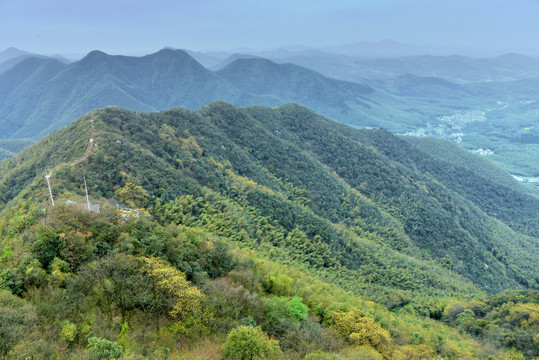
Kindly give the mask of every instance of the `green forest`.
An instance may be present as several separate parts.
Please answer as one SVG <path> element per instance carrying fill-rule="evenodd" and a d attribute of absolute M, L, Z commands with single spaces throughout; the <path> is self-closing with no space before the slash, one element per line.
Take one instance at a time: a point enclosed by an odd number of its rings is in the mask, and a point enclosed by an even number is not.
<path fill-rule="evenodd" d="M 37 141 L 30 139 L 0 139 L 0 161 L 13 156 L 19 152 L 24 148 L 29 146 L 35 143 Z"/>
<path fill-rule="evenodd" d="M 0 163 L 0 359 L 295 359 L 320 360 L 398 359 L 533 359 L 539 356 L 539 198 L 489 162 L 442 140 L 400 138 L 384 130 L 357 130 L 332 121 L 298 105 L 238 108 L 223 102 L 215 102 L 197 111 L 176 108 L 157 113 L 140 113 L 113 107 L 96 110 Z M 84 181 L 92 204 L 99 204 L 99 213 L 87 210 Z M 48 173 L 55 206 L 51 202 L 45 177 Z"/>

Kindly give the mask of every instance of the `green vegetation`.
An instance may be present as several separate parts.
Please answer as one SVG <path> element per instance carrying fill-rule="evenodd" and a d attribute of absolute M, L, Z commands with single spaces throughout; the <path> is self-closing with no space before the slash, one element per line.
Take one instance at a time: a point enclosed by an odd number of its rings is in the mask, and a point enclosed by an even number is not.
<path fill-rule="evenodd" d="M 94 337 L 90 337 L 88 340 L 88 348 L 90 353 L 90 357 L 96 359 L 116 359 L 120 357 L 123 353 L 123 349 L 121 346 L 114 342 Z"/>
<path fill-rule="evenodd" d="M 29 146 L 35 143 L 37 141 L 30 139 L 0 139 L 0 161 L 13 156 L 24 148 Z"/>
<path fill-rule="evenodd" d="M 510 291 L 490 297 L 485 302 L 455 303 L 445 309 L 443 317 L 443 321 L 479 338 L 488 340 L 506 347 L 519 349 L 528 357 L 539 357 L 539 292 L 515 291 Z"/>
<path fill-rule="evenodd" d="M 231 331 L 227 337 L 223 347 L 223 354 L 225 358 L 230 359 L 247 360 L 270 359 L 276 359 L 280 358 L 282 354 L 277 341 L 267 337 L 260 328 L 255 328 L 251 326 L 239 326 Z"/>
<path fill-rule="evenodd" d="M 539 200 L 505 178 L 483 179 L 484 184 L 470 190 L 472 183 L 454 180 L 455 176 L 469 177 L 469 165 L 459 160 L 458 150 L 450 161 L 429 154 L 417 146 L 381 130 L 359 131 L 333 122 L 299 106 L 237 108 L 218 101 L 196 112 L 179 108 L 157 113 L 141 114 L 117 108 L 98 109 L 0 164 L 0 357 L 15 359 L 30 357 L 127 359 L 260 358 L 315 359 L 360 359 L 505 358 L 513 347 L 516 355 L 532 357 L 537 346 L 536 328 L 538 284 L 536 218 L 522 216 L 517 204 L 536 210 Z M 84 202 L 83 175 L 87 180 L 91 201 L 101 205 L 99 215 L 67 201 Z M 488 199 L 493 188 L 508 193 L 506 202 L 497 205 Z M 43 169 L 49 169 L 56 206 L 51 207 Z M 508 288 L 518 292 L 494 295 Z"/>

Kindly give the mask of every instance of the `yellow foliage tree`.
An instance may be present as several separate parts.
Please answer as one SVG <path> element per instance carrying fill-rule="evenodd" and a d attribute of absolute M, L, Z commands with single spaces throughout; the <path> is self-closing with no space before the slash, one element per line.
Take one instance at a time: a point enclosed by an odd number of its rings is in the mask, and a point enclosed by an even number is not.
<path fill-rule="evenodd" d="M 517 303 L 519 304 L 511 305 L 507 306 L 510 315 L 506 316 L 506 321 L 511 322 L 516 324 L 518 323 L 521 328 L 527 328 L 525 327 L 533 328 L 539 332 L 539 305 L 532 303 Z"/>
<path fill-rule="evenodd" d="M 203 152 L 203 150 L 198 143 L 194 137 L 189 135 L 189 134 L 186 130 L 185 135 L 186 133 L 187 137 L 181 137 L 179 138 L 181 151 L 189 155 L 193 158 L 198 158 L 202 156 Z"/>
<path fill-rule="evenodd" d="M 124 186 L 116 188 L 115 192 L 115 196 L 122 202 L 127 205 L 133 207 L 142 207 L 147 204 L 148 200 L 148 192 L 141 186 L 132 181 L 127 174 L 122 172 L 121 174 L 124 179 Z"/>
<path fill-rule="evenodd" d="M 372 318 L 368 317 L 360 310 L 356 308 L 352 308 L 351 310 L 346 312 L 340 311 L 335 311 L 330 314 L 332 325 L 330 327 L 346 338 L 351 343 L 355 345 L 363 345 L 370 346 L 374 348 L 383 355 L 386 356 L 391 353 L 393 342 L 390 333 L 374 322 Z"/>
<path fill-rule="evenodd" d="M 180 145 L 180 143 L 174 129 L 167 124 L 165 122 L 161 127 L 158 134 L 160 138 L 161 139 L 174 145 Z"/>
<path fill-rule="evenodd" d="M 152 283 L 154 291 L 154 300 L 160 297 L 172 297 L 172 305 L 169 311 L 169 315 L 173 318 L 181 321 L 193 317 L 202 320 L 207 319 L 208 315 L 202 306 L 204 295 L 197 287 L 191 285 L 184 273 L 174 268 L 164 261 L 153 257 L 141 258 L 144 264 L 142 268 L 143 272 L 147 274 Z"/>

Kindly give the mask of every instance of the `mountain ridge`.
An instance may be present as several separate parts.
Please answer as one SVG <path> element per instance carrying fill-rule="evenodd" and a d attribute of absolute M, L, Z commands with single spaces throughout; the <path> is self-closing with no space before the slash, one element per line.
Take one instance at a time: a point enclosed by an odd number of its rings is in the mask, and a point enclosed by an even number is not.
<path fill-rule="evenodd" d="M 1 356 L 92 356 L 97 353 L 90 343 L 99 341 L 125 355 L 146 357 L 220 355 L 226 335 L 249 328 L 270 335 L 286 358 L 308 359 L 314 356 L 351 360 L 359 354 L 375 359 L 450 358 L 507 358 L 511 354 L 535 356 L 536 324 L 520 321 L 536 313 L 538 297 L 537 237 L 529 236 L 517 207 L 538 208 L 539 199 L 526 194 L 520 185 L 493 166 L 487 171 L 492 180 L 469 173 L 470 169 L 488 167 L 478 155 L 466 153 L 447 141 L 397 137 L 384 130 L 357 130 L 330 120 L 294 103 L 272 108 L 257 106 L 239 108 L 218 100 L 196 111 L 175 108 L 156 113 L 142 113 L 113 106 L 94 110 L 0 164 L 0 302 Z M 493 208 L 487 199 L 492 188 L 507 196 L 508 202 Z M 189 289 L 189 311 L 170 312 Z M 163 292 L 163 284 L 174 284 L 174 293 Z M 444 156 L 431 155 L 430 147 L 437 146 Z M 365 340 L 356 341 L 355 328 Z M 476 197 L 468 193 L 481 185 Z M 62 335 L 71 329 L 72 339 Z"/>
<path fill-rule="evenodd" d="M 0 89 L 7 93 L 3 103 L 5 109 L 15 106 L 19 107 L 19 113 L 11 111 L 4 114 L 3 127 L 8 123 L 19 123 L 20 118 L 29 119 L 31 128 L 27 126 L 12 133 L 5 131 L 4 136 L 25 137 L 39 137 L 67 124 L 93 108 L 111 105 L 121 105 L 141 111 L 153 111 L 167 107 L 184 105 L 193 108 L 199 108 L 214 100 L 221 98 L 241 103 L 250 97 L 220 79 L 193 59 L 183 50 L 163 50 L 155 54 L 139 58 L 120 56 L 111 56 L 99 51 L 92 52 L 80 61 L 68 65 L 61 69 L 50 79 L 36 89 L 28 91 L 23 102 L 17 94 L 9 93 L 9 89 Z M 19 68 L 0 74 L 0 84 L 4 84 L 4 80 Z M 43 98 L 36 106 L 29 106 L 29 102 L 34 102 L 28 96 Z M 54 120 L 47 125 L 45 118 Z"/>
<path fill-rule="evenodd" d="M 275 61 L 260 59 L 239 59 L 217 71 L 209 71 L 183 50 L 166 49 L 143 57 L 113 56 L 94 51 L 80 61 L 63 66 L 59 63 L 49 69 L 49 77 L 43 76 L 40 81 L 34 71 L 43 66 L 38 59 L 0 73 L 0 135 L 4 138 L 39 138 L 67 124 L 92 109 L 114 105 L 141 111 L 157 111 L 176 106 L 182 106 L 195 110 L 217 100 L 223 100 L 238 106 L 254 105 L 277 106 L 291 102 L 297 102 L 335 120 L 360 128 L 385 128 L 395 133 L 439 136 L 461 142 L 462 146 L 470 150 L 489 148 L 496 152 L 491 158 L 513 173 L 533 178 L 539 171 L 533 160 L 536 150 L 535 101 L 531 96 L 537 89 L 537 82 L 532 77 L 536 61 L 526 57 L 509 55 L 491 59 L 473 59 L 462 57 L 440 57 L 428 56 L 371 60 L 357 60 L 335 56 L 316 58 L 316 54 L 304 54 L 306 65 L 313 68 L 329 66 L 329 72 L 340 71 L 346 81 L 333 79 L 309 69 L 292 64 L 285 58 Z M 446 79 L 466 77 L 466 72 L 500 82 L 469 83 L 474 79 L 454 82 Z M 357 66 L 376 73 L 370 78 L 353 75 Z M 22 69 L 33 62 L 36 69 Z M 512 81 L 522 75 L 528 79 Z M 485 120 L 492 126 L 484 127 Z"/>
<path fill-rule="evenodd" d="M 214 73 L 206 69 L 184 51 L 165 49 L 153 54 L 138 58 L 121 56 L 111 56 L 99 51 L 92 52 L 79 61 L 68 65 L 57 71 L 56 75 L 37 88 L 27 92 L 28 95 L 11 93 L 9 88 L 0 89 L 6 96 L 2 101 L 4 109 L 19 105 L 19 110 L 4 113 L 3 123 L 18 123 L 22 118 L 31 123 L 31 127 L 20 129 L 12 133 L 6 131 L 4 136 L 13 137 L 38 137 L 68 123 L 72 119 L 94 108 L 111 105 L 118 105 L 142 111 L 153 111 L 173 106 L 185 106 L 192 109 L 197 109 L 215 100 L 226 100 L 238 105 L 277 105 L 292 101 L 295 87 L 288 89 L 285 98 L 278 99 L 279 94 L 251 94 L 237 87 L 242 84 L 223 80 L 224 71 Z M 360 103 L 356 104 L 354 109 L 343 103 L 336 104 L 328 103 L 330 99 L 327 86 L 355 89 L 346 96 L 353 98 L 358 91 L 364 92 L 365 86 L 341 82 L 323 77 L 309 70 L 298 67 L 291 69 L 291 65 L 278 65 L 273 63 L 269 68 L 278 68 L 277 74 L 291 71 L 315 79 L 314 88 L 326 97 L 326 112 L 345 116 L 349 112 L 365 112 L 365 106 Z M 4 85 L 4 79 L 19 71 L 20 66 L 0 74 L 0 84 Z M 20 103 L 32 101 L 27 96 L 42 98 L 37 107 Z M 45 118 L 54 120 L 49 124 L 44 124 Z M 286 78 L 281 75 L 286 89 Z"/>
<path fill-rule="evenodd" d="M 351 226 L 354 222 L 342 199 L 334 198 L 334 192 L 345 192 L 368 208 L 373 206 L 366 203 L 378 204 L 380 214 L 392 214 L 384 222 L 394 223 L 394 233 L 390 231 L 387 246 L 419 254 L 429 247 L 434 258 L 441 259 L 447 255 L 456 262 L 454 269 L 462 275 L 475 279 L 492 291 L 506 283 L 515 286 L 519 281 L 534 287 L 533 264 L 520 263 L 520 269 L 503 258 L 522 259 L 532 255 L 521 252 L 520 247 L 529 248 L 534 240 L 526 235 L 520 235 L 502 222 L 509 220 L 502 216 L 495 220 L 496 215 L 486 204 L 478 200 L 474 203 L 455 192 L 463 189 L 441 185 L 437 181 L 449 181 L 440 176 L 433 182 L 430 175 L 417 173 L 410 164 L 419 169 L 422 159 L 408 155 L 402 158 L 388 144 L 397 144 L 399 140 L 389 133 L 381 131 L 360 132 L 332 122 L 296 105 L 286 105 L 274 110 L 257 107 L 239 109 L 218 101 L 196 112 L 187 112 L 181 109 L 166 111 L 160 114 L 141 115 L 114 108 L 100 110 L 94 114 L 105 114 L 107 121 L 116 128 L 102 139 L 98 137 L 102 120 L 95 120 L 97 153 L 107 140 L 107 151 L 113 151 L 117 139 L 123 144 L 131 143 L 121 133 L 123 126 L 114 117 L 133 124 L 133 118 L 146 123 L 149 128 L 155 128 L 162 138 L 177 137 L 180 144 L 189 141 L 200 144 L 191 150 L 205 161 L 200 164 L 192 163 L 196 169 L 212 157 L 219 162 L 231 162 L 231 171 L 240 176 L 249 178 L 273 191 L 282 191 L 277 178 L 288 179 L 292 186 L 308 194 L 309 206 L 316 216 L 338 223 L 343 222 Z M 2 163 L 0 174 L 11 173 L 0 182 L 3 204 L 12 203 L 20 191 L 30 184 L 13 180 L 25 172 L 16 163 L 36 152 L 33 147 L 13 158 Z M 52 156 L 51 149 L 38 156 L 43 159 L 55 159 L 53 163 L 41 163 L 35 170 L 49 168 L 82 156 L 88 139 L 79 137 L 71 141 L 80 146 L 82 152 L 69 152 Z M 165 125 L 150 125 L 154 121 L 168 116 L 188 120 L 190 129 L 183 135 L 182 125 L 171 133 Z M 157 144 L 153 145 L 144 140 L 144 144 L 158 163 L 175 162 Z M 472 255 L 489 264 L 491 270 L 497 273 L 495 281 L 481 271 L 483 265 L 470 263 Z M 78 132 L 71 131 L 71 135 L 54 134 L 38 144 L 51 143 L 50 139 L 71 138 Z M 150 194 L 157 195 L 156 186 L 155 181 L 144 176 L 143 186 L 151 186 Z M 196 182 L 200 181 L 210 188 L 220 183 L 212 175 L 208 179 L 200 178 Z M 217 150 L 221 146 L 234 148 L 232 159 Z M 507 266 L 519 274 L 516 281 L 503 274 Z M 326 182 L 325 188 L 306 180 L 309 177 L 317 177 Z M 508 237 L 518 238 L 521 245 L 509 245 Z M 260 171 L 260 167 L 274 169 L 271 176 Z M 141 124 L 135 125 L 139 132 L 151 134 Z M 469 220 L 462 223 L 456 213 L 464 213 Z M 187 190 L 193 180 L 189 180 L 179 187 Z M 183 191 L 169 191 L 171 198 L 180 195 Z M 305 169 L 313 168 L 306 173 L 294 169 L 295 165 Z M 519 221 L 506 208 L 505 213 L 514 221 Z M 361 233 L 373 232 L 363 223 Z M 485 217 L 479 207 L 491 213 L 491 218 Z M 81 119 L 69 129 L 81 128 Z M 468 253 L 457 249 L 467 243 Z M 201 121 L 206 117 L 205 125 L 195 125 L 194 121 Z M 251 149 L 247 158 L 242 153 L 244 148 Z M 247 134 L 244 129 L 258 129 L 255 133 Z M 537 205 L 537 199 L 528 196 L 527 200 Z M 370 139 L 386 139 L 378 143 L 365 140 Z M 71 167 L 66 167 L 61 172 L 72 173 Z M 112 188 L 102 179 L 103 188 Z M 391 167 L 386 166 L 388 161 L 395 162 Z M 437 211 L 437 219 L 429 214 Z M 449 248 L 439 247 L 443 241 Z M 87 159 L 92 162 L 103 156 Z M 491 255 L 494 248 L 499 257 Z M 112 189 L 102 193 L 112 195 Z M 266 122 L 274 118 L 274 125 Z M 417 228 L 417 220 L 424 224 Z M 298 166 L 299 162 L 312 165 Z M 381 220 L 388 215 L 377 215 Z M 487 191 L 480 199 L 489 196 Z M 119 180 L 108 179 L 114 184 Z M 342 180 L 347 186 L 338 185 Z M 497 229 L 498 236 L 490 229 Z M 437 162 L 437 166 L 448 166 Z M 323 136 L 324 142 L 316 137 Z M 506 261 L 502 267 L 500 261 Z"/>

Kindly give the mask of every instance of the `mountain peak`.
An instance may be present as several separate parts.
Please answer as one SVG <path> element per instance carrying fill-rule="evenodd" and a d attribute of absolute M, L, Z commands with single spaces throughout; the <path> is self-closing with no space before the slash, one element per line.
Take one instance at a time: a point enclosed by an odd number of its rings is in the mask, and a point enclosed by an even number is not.
<path fill-rule="evenodd" d="M 99 50 L 93 50 L 87 54 L 85 58 L 92 58 L 108 56 L 109 55 L 104 52 Z"/>
<path fill-rule="evenodd" d="M 172 54 L 176 52 L 177 50 L 169 47 L 166 47 L 160 50 L 156 53 L 153 54 Z M 179 50 L 179 51 L 183 51 L 181 50 Z"/>
<path fill-rule="evenodd" d="M 189 58 L 195 61 L 185 50 L 168 48 L 164 48 L 153 54 L 152 54 L 148 56 L 169 57 L 180 57 Z"/>
<path fill-rule="evenodd" d="M 102 51 L 98 50 L 94 50 L 90 52 L 87 55 L 79 61 L 79 63 L 85 64 L 84 63 L 96 61 L 100 61 L 110 56 Z"/>
<path fill-rule="evenodd" d="M 28 52 L 18 49 L 14 47 L 10 47 L 2 51 L 0 51 L 0 62 L 1 62 L 17 57 L 22 55 L 29 54 Z"/>
<path fill-rule="evenodd" d="M 25 53 L 27 52 L 14 47 L 9 47 L 7 48 L 1 52 L 0 53 Z"/>

